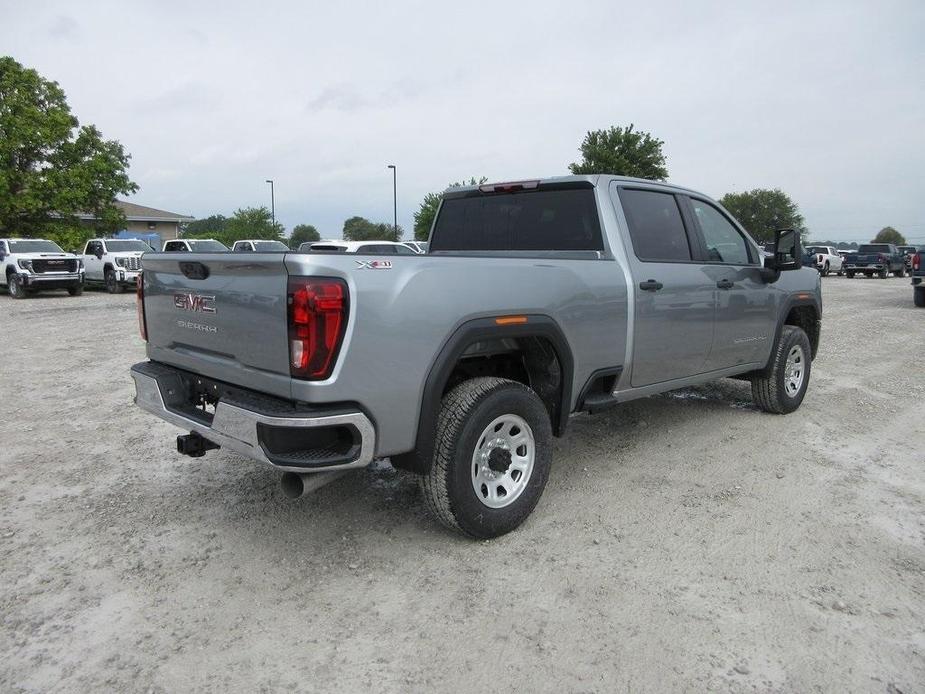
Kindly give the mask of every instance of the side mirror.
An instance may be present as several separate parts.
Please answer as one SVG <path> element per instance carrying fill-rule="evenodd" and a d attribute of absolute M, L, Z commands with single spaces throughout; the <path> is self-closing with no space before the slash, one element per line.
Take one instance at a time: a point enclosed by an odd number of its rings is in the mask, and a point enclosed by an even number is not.
<path fill-rule="evenodd" d="M 793 229 L 780 229 L 775 231 L 770 250 L 771 255 L 765 258 L 764 267 L 768 270 L 775 272 L 795 270 L 802 268 L 802 248 L 799 232 Z"/>

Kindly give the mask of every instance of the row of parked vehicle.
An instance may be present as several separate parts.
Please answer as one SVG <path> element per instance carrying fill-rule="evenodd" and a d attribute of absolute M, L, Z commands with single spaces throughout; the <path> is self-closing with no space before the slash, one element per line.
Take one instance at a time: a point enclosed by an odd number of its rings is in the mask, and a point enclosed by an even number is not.
<path fill-rule="evenodd" d="M 81 295 L 85 285 L 98 285 L 113 293 L 120 293 L 127 287 L 135 287 L 141 268 L 141 255 L 154 249 L 145 242 L 134 239 L 114 239 L 98 238 L 88 240 L 82 251 L 66 252 L 51 240 L 9 238 L 0 240 L 0 286 L 5 286 L 12 298 L 22 298 L 41 290 L 66 289 L 71 296 Z M 302 243 L 297 252 L 325 252 L 362 253 L 382 255 L 414 255 L 426 252 L 427 244 L 423 242 L 410 242 L 401 243 L 385 241 L 353 242 L 336 240 Z M 291 252 L 290 248 L 280 241 L 268 240 L 238 240 L 230 248 L 215 239 L 178 239 L 165 241 L 161 250 L 165 252 L 195 252 L 199 253 L 230 252 L 246 253 Z"/>
<path fill-rule="evenodd" d="M 852 278 L 860 274 L 870 277 L 877 276 L 884 280 L 890 273 L 899 278 L 912 271 L 913 259 L 917 253 L 925 253 L 925 247 L 907 246 L 896 246 L 892 244 L 872 243 L 860 245 L 857 250 L 846 250 L 828 246 L 813 245 L 806 247 L 807 259 L 823 276 L 834 273 Z"/>

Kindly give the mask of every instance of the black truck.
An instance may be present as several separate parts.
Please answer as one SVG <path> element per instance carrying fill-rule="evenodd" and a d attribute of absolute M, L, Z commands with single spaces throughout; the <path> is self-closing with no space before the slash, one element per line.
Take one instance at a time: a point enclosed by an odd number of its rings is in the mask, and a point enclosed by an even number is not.
<path fill-rule="evenodd" d="M 857 274 L 861 273 L 870 278 L 875 274 L 881 279 L 885 279 L 890 272 L 897 277 L 904 277 L 906 268 L 903 255 L 895 245 L 883 243 L 861 244 L 856 252 L 850 253 L 844 259 L 843 267 L 847 277 L 852 278 Z"/>
<path fill-rule="evenodd" d="M 912 256 L 910 272 L 912 278 L 911 282 L 913 286 L 913 295 L 915 306 L 920 307 L 925 307 L 925 246 L 920 246 Z"/>

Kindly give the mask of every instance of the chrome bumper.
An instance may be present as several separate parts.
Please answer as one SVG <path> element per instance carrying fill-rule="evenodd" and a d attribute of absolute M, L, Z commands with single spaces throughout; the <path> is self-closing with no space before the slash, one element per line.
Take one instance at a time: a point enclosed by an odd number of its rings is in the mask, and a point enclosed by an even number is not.
<path fill-rule="evenodd" d="M 142 409 L 180 428 L 197 433 L 206 439 L 249 458 L 269 464 L 280 470 L 301 473 L 307 473 L 364 468 L 372 462 L 375 448 L 375 430 L 370 420 L 362 412 L 306 417 L 281 417 L 271 416 L 219 401 L 210 426 L 168 409 L 158 383 L 154 377 L 131 370 L 136 387 L 135 404 Z M 360 436 L 360 450 L 355 460 L 335 465 L 320 467 L 289 466 L 277 464 L 270 459 L 259 441 L 257 429 L 258 424 L 282 427 L 305 428 L 347 425 L 354 427 Z"/>

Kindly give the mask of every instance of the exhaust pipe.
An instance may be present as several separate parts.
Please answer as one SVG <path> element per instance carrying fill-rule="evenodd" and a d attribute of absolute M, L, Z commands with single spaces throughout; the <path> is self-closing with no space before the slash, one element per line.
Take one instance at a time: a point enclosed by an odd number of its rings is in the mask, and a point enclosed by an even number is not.
<path fill-rule="evenodd" d="M 284 472 L 280 481 L 282 491 L 288 498 L 295 499 L 302 497 L 337 479 L 347 473 L 347 470 L 312 473 L 304 473 Z"/>

